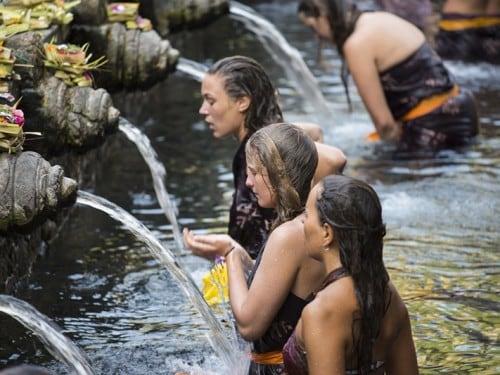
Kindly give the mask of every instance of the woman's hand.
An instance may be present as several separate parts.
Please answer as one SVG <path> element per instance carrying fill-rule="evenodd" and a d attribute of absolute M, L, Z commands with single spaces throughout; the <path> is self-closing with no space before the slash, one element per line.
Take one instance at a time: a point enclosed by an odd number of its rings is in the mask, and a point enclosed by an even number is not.
<path fill-rule="evenodd" d="M 191 231 L 186 228 L 183 231 L 183 236 L 186 246 L 191 250 L 193 254 L 212 260 L 217 256 L 223 256 L 227 255 L 229 251 L 238 244 L 228 235 L 222 234 L 196 235 Z"/>
<path fill-rule="evenodd" d="M 401 140 L 403 133 L 403 124 L 400 122 L 395 122 L 385 127 L 380 130 L 380 136 L 383 140 L 395 143 L 399 143 Z"/>

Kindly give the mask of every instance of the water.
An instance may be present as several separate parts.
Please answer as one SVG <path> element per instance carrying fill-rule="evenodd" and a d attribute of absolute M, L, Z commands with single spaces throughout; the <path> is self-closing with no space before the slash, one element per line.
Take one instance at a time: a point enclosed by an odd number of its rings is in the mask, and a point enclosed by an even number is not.
<path fill-rule="evenodd" d="M 190 302 L 203 317 L 206 324 L 210 327 L 211 335 L 208 337 L 216 354 L 222 358 L 227 370 L 237 374 L 244 374 L 246 370 L 246 362 L 242 361 L 243 355 L 237 350 L 237 346 L 226 338 L 225 331 L 212 312 L 210 308 L 204 300 L 195 283 L 192 279 L 182 268 L 175 259 L 173 254 L 157 240 L 151 232 L 140 222 L 121 208 L 103 198 L 99 197 L 87 192 L 79 191 L 78 194 L 77 203 L 89 206 L 97 209 L 108 214 L 112 218 L 122 223 L 128 230 L 134 234 L 137 239 L 145 244 L 151 253 L 174 277 Z"/>
<path fill-rule="evenodd" d="M 127 137 L 131 141 L 135 144 L 146 162 L 151 172 L 154 187 L 158 201 L 172 227 L 173 236 L 177 246 L 177 252 L 181 254 L 183 247 L 183 241 L 176 215 L 176 209 L 174 204 L 170 198 L 165 186 L 164 181 L 166 177 L 166 173 L 164 165 L 159 161 L 156 153 L 152 147 L 149 138 L 136 127 L 121 116 L 119 123 L 119 128 Z"/>
<path fill-rule="evenodd" d="M 79 375 L 93 375 L 94 373 L 86 358 L 85 354 L 70 340 L 61 333 L 61 329 L 54 324 L 48 317 L 42 314 L 29 304 L 23 301 L 8 295 L 0 295 L 0 311 L 17 320 L 36 335 L 44 345 L 47 350 L 56 358 L 71 368 Z"/>
<path fill-rule="evenodd" d="M 498 353 L 499 271 L 500 184 L 500 75 L 497 66 L 446 62 L 461 86 L 474 90 L 480 111 L 481 135 L 472 147 L 413 160 L 394 160 L 390 152 L 363 139 L 373 128 L 353 85 L 351 91 L 354 111 L 349 114 L 338 70 L 340 61 L 334 48 L 324 49 L 326 69 L 316 62 L 316 44 L 313 34 L 301 25 L 296 15 L 296 2 L 266 1 L 254 5 L 302 54 L 334 111 L 336 124 L 326 122 L 323 127 L 326 141 L 343 149 L 349 159 L 345 174 L 369 181 L 380 195 L 388 231 L 384 255 L 391 278 L 407 303 L 417 350 L 421 374 L 499 374 L 500 364 Z M 56 322 L 88 355 L 97 374 L 170 374 L 180 370 L 217 374 L 222 365 L 205 339 L 209 331 L 204 321 L 185 299 L 174 278 L 145 251 L 143 245 L 122 230 L 124 226 L 95 210 L 77 206 L 47 253 L 34 265 L 29 287 L 19 292 L 19 297 L 30 302 Z M 201 102 L 199 82 L 176 73 L 146 92 L 116 93 L 113 102 L 125 117 L 147 135 L 169 174 L 165 186 L 176 199 L 179 224 L 199 232 L 224 233 L 227 228 L 229 206 L 233 188 L 230 162 L 238 144 L 232 139 L 215 140 L 197 113 Z M 174 247 L 170 227 L 157 203 L 149 169 L 127 139 L 120 135 L 108 138 L 101 149 L 104 156 L 93 167 L 96 176 L 84 188 L 115 202 L 138 218 L 157 238 Z M 182 51 L 184 57 L 208 66 L 218 59 L 234 54 L 249 55 L 261 63 L 279 88 L 286 120 L 309 120 L 302 110 L 303 102 L 282 69 L 268 53 L 254 34 L 230 17 L 222 17 L 207 28 L 171 35 L 171 43 Z M 25 362 L 51 366 L 51 356 L 21 327 L 1 316 L 0 367 Z M 183 254 L 182 264 L 197 283 L 212 264 L 199 258 Z"/>
<path fill-rule="evenodd" d="M 186 74 L 191 77 L 200 82 L 202 81 L 205 74 L 208 69 L 205 65 L 200 64 L 194 61 L 180 57 L 178 62 L 176 66 L 176 70 Z"/>
<path fill-rule="evenodd" d="M 230 13 L 233 18 L 243 23 L 245 27 L 254 32 L 256 36 L 262 43 L 270 55 L 274 57 L 276 63 L 280 64 L 287 74 L 294 82 L 298 94 L 302 96 L 312 109 L 318 118 L 317 120 L 321 123 L 331 121 L 332 113 L 321 91 L 315 78 L 305 63 L 299 51 L 290 45 L 279 30 L 271 23 L 257 13 L 251 8 L 237 2 L 231 0 L 230 5 Z"/>

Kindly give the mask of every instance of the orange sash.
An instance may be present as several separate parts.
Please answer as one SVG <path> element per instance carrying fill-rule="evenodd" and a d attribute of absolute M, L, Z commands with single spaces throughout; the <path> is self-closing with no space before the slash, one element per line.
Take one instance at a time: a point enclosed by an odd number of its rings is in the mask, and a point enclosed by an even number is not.
<path fill-rule="evenodd" d="M 442 30 L 449 31 L 457 31 L 466 29 L 487 27 L 496 26 L 500 26 L 500 17 L 496 16 L 482 16 L 478 17 L 459 19 L 444 19 L 439 22 L 439 26 Z"/>
<path fill-rule="evenodd" d="M 251 359 L 254 363 L 266 365 L 279 365 L 284 363 L 282 351 L 273 351 L 273 352 L 259 353 L 252 352 L 250 356 L 251 356 Z"/>
<path fill-rule="evenodd" d="M 444 93 L 434 95 L 427 98 L 421 100 L 416 106 L 406 113 L 403 117 L 398 120 L 402 121 L 409 121 L 425 115 L 429 113 L 438 108 L 451 98 L 457 96 L 460 92 L 458 85 L 454 85 L 452 89 Z"/>
<path fill-rule="evenodd" d="M 421 100 L 419 103 L 398 120 L 404 122 L 412 120 L 425 115 L 429 113 L 438 108 L 451 98 L 457 96 L 460 92 L 459 85 L 454 85 L 449 91 L 439 94 L 437 94 Z M 376 131 L 371 133 L 367 137 L 367 141 L 371 142 L 375 142 L 380 140 L 380 135 Z"/>

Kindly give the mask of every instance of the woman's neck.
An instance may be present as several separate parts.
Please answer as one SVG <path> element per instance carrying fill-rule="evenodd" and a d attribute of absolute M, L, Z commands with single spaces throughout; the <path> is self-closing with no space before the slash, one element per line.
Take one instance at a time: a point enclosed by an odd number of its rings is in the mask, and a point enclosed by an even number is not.
<path fill-rule="evenodd" d="M 240 143 L 242 143 L 245 138 L 246 138 L 248 133 L 248 129 L 245 127 L 244 122 L 240 127 L 238 131 L 235 135 Z"/>
<path fill-rule="evenodd" d="M 323 264 L 325 265 L 325 269 L 327 273 L 329 273 L 334 270 L 343 266 L 340 260 L 339 249 L 336 247 L 329 250 L 324 251 L 322 259 Z"/>

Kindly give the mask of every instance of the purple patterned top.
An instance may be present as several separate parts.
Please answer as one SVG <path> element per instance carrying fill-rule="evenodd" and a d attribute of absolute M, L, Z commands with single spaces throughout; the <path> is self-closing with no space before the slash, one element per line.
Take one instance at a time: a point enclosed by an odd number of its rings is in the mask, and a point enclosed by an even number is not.
<path fill-rule="evenodd" d="M 454 86 L 454 82 L 444 65 L 441 59 L 426 41 L 418 50 L 401 62 L 390 68 L 380 73 L 381 82 L 388 105 L 395 119 L 399 119 L 412 109 L 423 99 L 428 98 L 434 95 L 449 91 Z"/>

